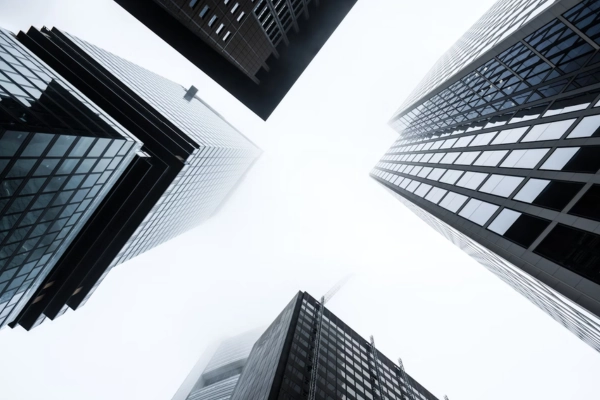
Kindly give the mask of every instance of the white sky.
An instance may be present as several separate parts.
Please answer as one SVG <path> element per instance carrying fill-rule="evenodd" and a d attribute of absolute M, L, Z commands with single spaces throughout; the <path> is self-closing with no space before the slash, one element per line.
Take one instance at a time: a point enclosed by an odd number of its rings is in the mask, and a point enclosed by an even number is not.
<path fill-rule="evenodd" d="M 200 96 L 266 151 L 221 212 L 200 227 L 113 270 L 88 304 L 82 309 L 30 331 L 5 329 L 0 334 L 0 400 L 31 400 L 170 399 L 208 343 L 224 335 L 234 335 L 255 326 L 268 325 L 299 289 L 319 297 L 350 271 L 357 274 L 329 304 L 329 308 L 364 337 L 374 333 L 379 349 L 393 360 L 402 355 L 408 372 L 441 399 L 445 393 L 453 400 L 597 399 L 600 355 L 422 222 L 367 175 L 396 137 L 386 121 L 441 54 L 491 6 L 492 0 L 360 0 L 266 124 L 110 0 L 0 0 L 0 25 L 15 32 L 33 25 L 58 27 L 186 86 L 195 84 Z"/>

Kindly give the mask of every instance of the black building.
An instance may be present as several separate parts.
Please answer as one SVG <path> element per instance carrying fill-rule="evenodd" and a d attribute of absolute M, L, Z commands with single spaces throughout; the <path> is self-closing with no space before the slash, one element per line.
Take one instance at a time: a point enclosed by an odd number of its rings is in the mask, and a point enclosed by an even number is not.
<path fill-rule="evenodd" d="M 259 400 L 284 399 L 335 400 L 339 399 L 358 400 L 388 399 L 393 400 L 438 400 L 433 395 L 375 348 L 374 343 L 365 340 L 307 293 L 299 292 L 259 339 L 254 346 L 232 396 L 231 400 Z"/>
<path fill-rule="evenodd" d="M 120 5 L 264 120 L 267 119 L 358 0 L 280 0 L 114 0 Z"/>
<path fill-rule="evenodd" d="M 82 138 L 75 145 L 88 144 L 79 153 L 88 169 L 69 170 L 73 175 L 89 171 L 90 177 L 75 175 L 82 188 L 87 188 L 88 181 L 97 180 L 87 197 L 98 193 L 95 206 L 72 234 L 70 243 L 61 244 L 52 266 L 20 300 L 21 307 L 13 309 L 5 322 L 29 329 L 41 323 L 46 317 L 53 319 L 63 314 L 68 308 L 76 309 L 84 304 L 111 268 L 196 226 L 211 215 L 244 175 L 260 153 L 259 149 L 193 94 L 195 90 L 185 88 L 112 54 L 55 29 L 31 29 L 27 33 L 21 32 L 17 37 L 19 44 L 12 35 L 5 33 L 20 51 L 52 73 L 61 86 L 72 85 L 74 95 L 84 106 L 77 106 L 89 114 L 88 119 L 105 129 L 107 134 L 97 128 L 99 137 L 117 136 L 107 128 L 113 126 L 134 138 L 137 146 L 114 151 L 110 140 Z M 39 101 L 31 104 L 31 110 L 44 107 L 48 120 L 61 118 L 60 109 L 42 95 Z M 57 190 L 73 189 L 73 179 L 60 189 L 67 177 L 46 182 Z M 80 136 L 91 136 L 89 122 L 78 116 L 82 122 L 75 127 L 81 131 Z M 17 163 L 30 154 L 26 148 L 22 147 L 12 156 Z M 20 81 L 16 75 L 5 72 L 13 81 L 12 85 L 1 82 L 0 87 L 12 89 Z M 44 212 L 38 221 L 46 221 L 48 214 L 63 218 L 60 209 Z M 37 156 L 45 163 L 54 150 L 49 146 Z M 55 174 L 63 173 L 61 165 L 75 162 L 69 158 L 64 161 L 57 160 Z M 118 176 L 112 178 L 108 171 L 125 162 Z M 0 250 L 4 252 L 16 247 L 5 241 Z M 82 201 L 87 196 L 80 190 L 72 197 Z M 72 105 L 63 112 L 68 116 L 75 115 Z M 2 139 L 17 143 L 8 132 Z M 30 169 L 28 177 L 35 178 L 38 170 Z M 0 59 L 10 60 L 10 56 L 0 52 Z M 16 108 L 13 98 L 6 108 Z M 12 271 L 13 260 L 4 270 Z M 99 186 L 106 182 L 112 183 L 110 187 Z M 42 186 L 40 192 L 45 193 L 48 186 Z M 77 211 L 82 211 L 75 206 L 68 206 Z M 14 208 L 7 202 L 9 212 Z M 67 157 L 74 157 L 72 150 Z M 59 93 L 66 91 L 57 87 Z"/>
<path fill-rule="evenodd" d="M 600 132 L 600 0 L 529 1 L 501 0 L 496 3 L 435 66 L 389 123 L 401 134 L 370 175 L 396 194 L 407 206 L 587 343 L 600 350 Z"/>

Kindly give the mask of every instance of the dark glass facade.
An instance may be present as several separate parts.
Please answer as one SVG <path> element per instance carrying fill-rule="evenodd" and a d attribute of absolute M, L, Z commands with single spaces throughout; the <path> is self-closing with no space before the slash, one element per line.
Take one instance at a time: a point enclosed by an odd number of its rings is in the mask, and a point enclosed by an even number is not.
<path fill-rule="evenodd" d="M 299 292 L 256 343 L 251 353 L 246 367 L 240 376 L 232 400 L 303 399 L 335 400 L 339 399 L 356 400 L 374 399 L 415 400 L 434 400 L 438 399 L 376 349 L 373 344 L 365 340 L 324 307 L 322 324 L 319 317 L 321 304 L 306 293 Z M 316 376 L 316 381 L 311 392 L 312 376 Z M 318 342 L 320 350 L 314 351 Z M 313 374 L 315 366 L 318 370 Z"/>
<path fill-rule="evenodd" d="M 31 28 L 27 33 L 21 32 L 17 37 L 21 44 L 45 62 L 81 93 L 102 109 L 95 118 L 111 122 L 125 132 L 131 132 L 139 142 L 134 155 L 123 148 L 115 152 L 112 142 L 98 141 L 89 143 L 89 154 L 80 150 L 78 155 L 92 158 L 81 162 L 90 170 L 75 169 L 73 173 L 102 174 L 96 184 L 112 182 L 111 189 L 100 193 L 104 196 L 70 245 L 62 248 L 62 252 L 54 267 L 38 286 L 18 315 L 13 315 L 11 326 L 18 324 L 29 330 L 47 318 L 53 319 L 61 315 L 69 308 L 76 309 L 86 302 L 111 268 L 196 226 L 213 214 L 261 153 L 258 148 L 197 97 L 187 95 L 188 91 L 179 85 L 83 41 L 57 30 Z M 111 181 L 109 172 L 125 161 L 120 177 Z M 87 188 L 89 180 L 84 180 L 80 188 Z M 70 201 L 83 195 L 78 193 Z M 63 189 L 71 188 L 69 182 Z"/>
<path fill-rule="evenodd" d="M 357 0 L 321 1 L 317 0 L 146 0 L 114 0 L 120 5 L 248 107 L 261 118 L 266 120 L 354 5 Z"/>
<path fill-rule="evenodd" d="M 479 260 L 499 276 L 501 268 L 517 268 L 524 274 L 510 284 L 600 352 L 600 233 L 598 193 L 600 162 L 600 37 L 595 33 L 600 27 L 600 1 L 517 2 L 501 0 L 443 58 L 390 122 L 401 135 L 372 172 L 371 176 L 410 203 L 420 216 L 431 215 L 439 232 L 451 229 L 461 235 L 461 240 L 476 241 L 479 251 L 487 251 L 494 262 Z M 531 292 L 523 278 L 544 289 Z M 446 61 L 454 58 L 454 70 Z M 505 23 L 508 14 L 513 22 Z M 481 30 L 492 32 L 486 36 Z"/>
<path fill-rule="evenodd" d="M 4 327 L 18 315 L 28 302 L 34 303 L 40 300 L 35 294 L 42 286 L 50 284 L 45 281 L 66 249 L 75 239 L 102 201 L 131 162 L 141 143 L 107 114 L 19 43 L 10 32 L 0 30 L 0 327 Z"/>

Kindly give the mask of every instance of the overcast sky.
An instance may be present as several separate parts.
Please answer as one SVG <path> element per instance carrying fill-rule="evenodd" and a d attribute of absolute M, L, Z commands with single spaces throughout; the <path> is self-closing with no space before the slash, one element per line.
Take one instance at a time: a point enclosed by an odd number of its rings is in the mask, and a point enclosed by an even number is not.
<path fill-rule="evenodd" d="M 329 308 L 364 337 L 374 334 L 379 349 L 391 359 L 402 356 L 408 372 L 441 399 L 445 393 L 452 400 L 532 400 L 597 399 L 600 355 L 426 225 L 367 175 L 396 137 L 386 122 L 441 54 L 493 4 L 493 0 L 360 0 L 266 124 L 110 0 L 0 0 L 0 25 L 14 32 L 31 26 L 55 26 L 184 85 L 199 87 L 199 95 L 266 152 L 218 215 L 196 229 L 114 269 L 84 308 L 30 331 L 5 329 L 0 334 L 0 399 L 5 400 L 169 400 L 207 345 L 218 338 L 270 323 L 299 289 L 319 297 L 349 272 L 356 275 L 329 303 Z"/>

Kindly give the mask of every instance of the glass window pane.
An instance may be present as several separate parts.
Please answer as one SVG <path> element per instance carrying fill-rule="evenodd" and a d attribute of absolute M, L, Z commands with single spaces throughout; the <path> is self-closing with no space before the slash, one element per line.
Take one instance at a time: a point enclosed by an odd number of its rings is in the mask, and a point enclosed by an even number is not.
<path fill-rule="evenodd" d="M 415 192 L 414 192 L 416 196 L 424 197 L 428 192 L 431 188 L 433 186 L 424 183 L 423 182 Z"/>
<path fill-rule="evenodd" d="M 550 182 L 549 180 L 532 179 L 533 178 L 528 181 L 514 197 L 514 200 L 521 201 L 527 203 L 532 203 L 538 196 L 546 187 Z"/>
<path fill-rule="evenodd" d="M 434 168 L 427 178 L 436 181 L 438 181 L 441 176 L 446 172 L 446 169 L 438 168 Z"/>
<path fill-rule="evenodd" d="M 492 175 L 481 188 L 479 191 L 499 196 L 505 197 L 509 197 L 524 179 L 525 178 L 519 177 L 499 175 Z"/>
<path fill-rule="evenodd" d="M 530 127 L 521 127 L 519 128 L 510 129 L 502 131 L 498 134 L 492 143 L 492 145 L 500 144 L 513 143 L 518 142 L 525 132 Z"/>
<path fill-rule="evenodd" d="M 482 226 L 487 222 L 496 211 L 499 207 L 498 206 L 475 199 L 471 199 L 460 212 L 459 215 L 470 220 L 475 223 Z"/>
<path fill-rule="evenodd" d="M 460 177 L 463 173 L 463 171 L 453 170 L 448 170 L 440 180 L 440 182 L 441 182 L 453 185 Z"/>
<path fill-rule="evenodd" d="M 473 165 L 482 166 L 497 166 L 502 159 L 508 152 L 508 150 L 503 150 L 499 151 L 484 151 L 478 159 L 477 159 Z"/>
<path fill-rule="evenodd" d="M 522 142 L 528 142 L 548 140 L 556 140 L 561 138 L 564 134 L 572 125 L 576 119 L 569 119 L 571 120 L 566 120 L 554 122 L 546 124 L 542 124 L 534 126 L 531 130 L 525 137 Z"/>
<path fill-rule="evenodd" d="M 63 157 L 66 153 L 70 147 L 77 138 L 76 136 L 60 135 L 46 156 L 53 157 Z"/>
<path fill-rule="evenodd" d="M 531 169 L 535 167 L 539 162 L 546 154 L 550 149 L 531 149 L 529 150 L 513 150 L 501 165 L 501 167 L 512 168 L 524 168 Z"/>
<path fill-rule="evenodd" d="M 61 160 L 57 159 L 44 159 L 40 165 L 37 168 L 34 174 L 34 176 L 41 176 L 50 175 L 53 171 L 59 162 Z"/>
<path fill-rule="evenodd" d="M 553 170 L 562 170 L 563 168 L 579 150 L 579 147 L 573 147 L 571 148 L 557 148 L 541 167 L 540 169 Z"/>
<path fill-rule="evenodd" d="M 439 204 L 442 207 L 454 213 L 464 204 L 467 199 L 467 197 L 463 195 L 453 192 L 449 192 Z"/>
<path fill-rule="evenodd" d="M 23 177 L 27 176 L 30 171 L 35 164 L 37 160 L 33 159 L 18 159 L 13 165 L 13 166 L 7 175 L 7 177 Z"/>
<path fill-rule="evenodd" d="M 476 190 L 488 175 L 489 174 L 472 172 L 467 172 L 460 180 L 456 185 L 459 186 L 474 190 Z"/>
<path fill-rule="evenodd" d="M 577 138 L 597 136 L 600 125 L 600 115 L 584 117 L 581 121 L 573 130 L 566 138 Z"/>
<path fill-rule="evenodd" d="M 23 132 L 7 131 L 0 138 L 0 156 L 9 157 L 13 156 L 17 151 L 25 139 L 29 135 Z"/>
<path fill-rule="evenodd" d="M 31 157 L 37 157 L 41 156 L 50 142 L 54 137 L 54 135 L 41 133 L 36 133 L 23 152 L 22 151 L 22 156 Z"/>
<path fill-rule="evenodd" d="M 481 152 L 464 152 L 458 158 L 455 162 L 454 164 L 459 165 L 471 165 Z"/>
<path fill-rule="evenodd" d="M 427 195 L 425 198 L 430 201 L 436 204 L 440 201 L 443 196 L 447 193 L 447 190 L 446 190 L 439 188 L 434 187 Z"/>
<path fill-rule="evenodd" d="M 480 134 L 476 136 L 476 137 L 469 145 L 469 147 L 478 146 L 483 146 L 488 145 L 497 133 L 498 132 L 490 132 L 488 133 Z"/>

